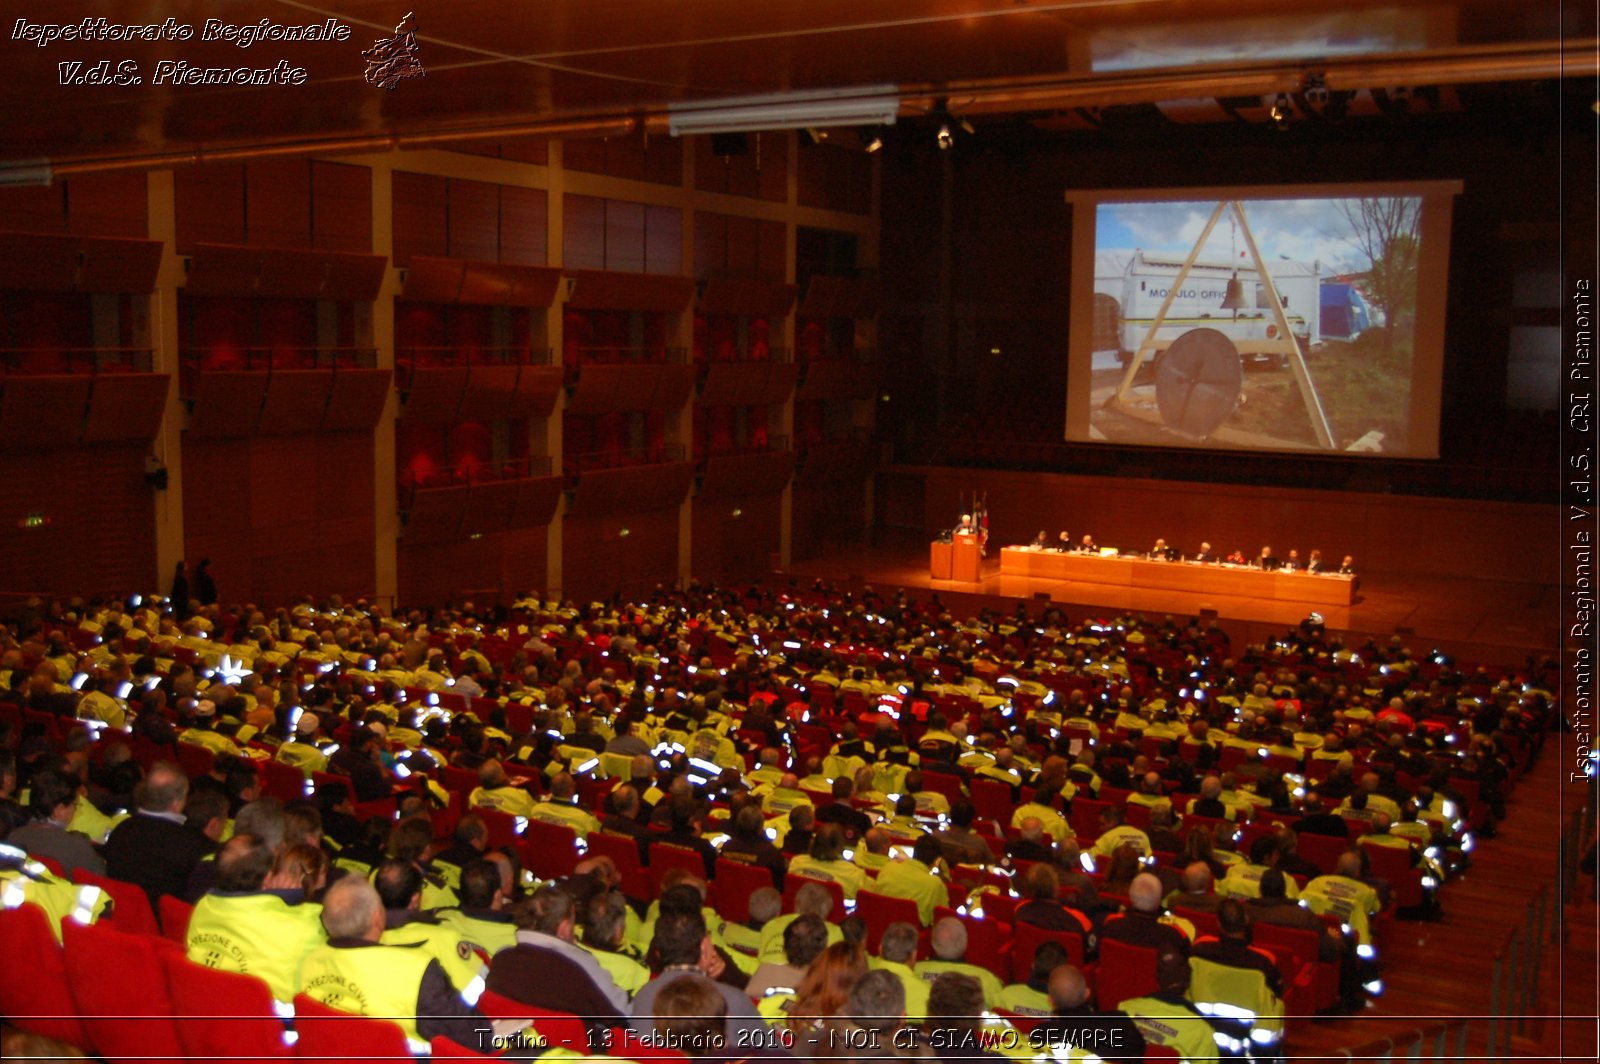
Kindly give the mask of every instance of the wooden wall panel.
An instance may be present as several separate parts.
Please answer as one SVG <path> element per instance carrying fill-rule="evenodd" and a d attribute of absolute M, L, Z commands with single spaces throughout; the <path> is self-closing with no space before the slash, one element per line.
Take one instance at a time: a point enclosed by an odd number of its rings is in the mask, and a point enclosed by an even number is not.
<path fill-rule="evenodd" d="M 331 370 L 282 371 L 273 373 L 268 385 L 258 425 L 258 432 L 263 435 L 302 435 L 314 432 L 322 426 L 335 373 Z"/>
<path fill-rule="evenodd" d="M 605 269 L 632 272 L 645 272 L 646 260 L 646 232 L 645 228 L 646 210 L 643 204 L 608 199 L 605 203 Z"/>
<path fill-rule="evenodd" d="M 622 513 L 603 518 L 566 518 L 563 533 L 563 594 L 582 602 L 605 599 L 618 592 L 627 597 L 647 596 L 657 583 L 674 583 L 677 575 L 678 532 L 678 509 L 674 508 L 654 511 Z"/>
<path fill-rule="evenodd" d="M 67 212 L 65 198 L 65 182 L 60 182 L 47 187 L 14 187 L 0 188 L 0 216 L 5 219 L 3 225 L 6 230 L 37 233 L 62 233 L 67 228 Z"/>
<path fill-rule="evenodd" d="M 643 268 L 645 272 L 660 274 L 683 274 L 683 216 L 681 210 L 675 207 L 647 206 L 645 210 L 645 255 Z"/>
<path fill-rule="evenodd" d="M 245 243 L 245 172 L 243 164 L 222 164 L 192 167 L 181 167 L 174 170 L 174 186 L 176 206 L 176 248 L 181 253 L 189 253 L 197 243 L 226 244 L 239 245 Z"/>
<path fill-rule="evenodd" d="M 788 258 L 787 228 L 783 222 L 763 220 L 757 223 L 759 229 L 755 272 L 758 277 L 777 283 L 785 282 Z"/>
<path fill-rule="evenodd" d="M 28 453 L 0 447 L 0 483 L 7 485 L 0 506 L 0 588 L 10 593 L 50 593 L 64 595 L 118 595 L 157 588 L 154 509 L 158 493 L 143 481 L 145 443 L 80 446 L 46 453 Z M 39 528 L 18 527 L 30 512 L 47 516 L 50 524 Z"/>
<path fill-rule="evenodd" d="M 372 213 L 372 171 L 367 167 L 314 160 L 311 164 L 311 220 L 312 242 L 315 247 L 326 250 L 370 253 L 372 249 L 371 231 Z"/>
<path fill-rule="evenodd" d="M 268 247 L 303 248 L 311 247 L 311 172 L 309 160 L 302 158 L 266 158 L 247 162 L 245 167 L 246 187 L 246 233 L 249 243 Z"/>
<path fill-rule="evenodd" d="M 153 438 L 159 427 L 171 382 L 170 374 L 103 374 L 95 377 L 90 397 L 89 411 L 84 428 L 85 443 L 104 443 L 116 441 L 147 442 Z"/>
<path fill-rule="evenodd" d="M 727 222 L 727 238 L 726 255 L 728 272 L 734 276 L 747 277 L 755 275 L 759 256 L 760 224 L 757 219 L 742 217 L 728 217 Z"/>
<path fill-rule="evenodd" d="M 728 216 L 712 212 L 696 211 L 694 221 L 694 244 L 692 274 L 698 281 L 724 273 L 727 266 L 727 244 Z"/>
<path fill-rule="evenodd" d="M 477 540 L 463 540 L 418 546 L 402 544 L 398 554 L 399 601 L 404 605 L 435 605 L 473 602 L 475 606 L 509 604 L 528 590 L 545 591 L 547 530 L 541 526 L 488 534 Z"/>
<path fill-rule="evenodd" d="M 503 185 L 500 189 L 500 261 L 528 265 L 545 265 L 548 260 L 548 198 L 545 190 Z"/>
<path fill-rule="evenodd" d="M 394 264 L 404 266 L 412 255 L 443 257 L 448 255 L 446 183 L 444 178 L 395 170 L 392 176 Z"/>
<path fill-rule="evenodd" d="M 85 375 L 64 376 L 14 376 L 7 378 L 0 393 L 0 449 L 21 450 L 57 450 L 76 446 L 82 432 L 92 377 Z"/>
<path fill-rule="evenodd" d="M 993 543 L 1024 543 L 1042 528 L 1049 533 L 1093 534 L 1100 545 L 1142 550 L 1160 536 L 1187 554 L 1205 540 L 1224 553 L 1236 548 L 1253 557 L 1270 544 L 1281 557 L 1291 547 L 1305 555 L 1315 547 L 1334 560 L 1352 553 L 1361 572 L 1401 571 L 1430 576 L 1501 574 L 1553 581 L 1560 548 L 1547 532 L 1558 524 L 1555 507 L 1377 494 L 1143 480 L 1130 480 L 935 468 L 926 474 L 925 532 L 952 526 L 960 516 L 955 510 L 960 492 L 987 491 Z"/>
<path fill-rule="evenodd" d="M 779 551 L 781 515 L 781 496 L 777 494 L 764 495 L 693 503 L 691 575 L 702 581 L 726 584 L 761 580 L 770 572 L 772 556 Z"/>
<path fill-rule="evenodd" d="M 282 604 L 302 594 L 371 595 L 375 585 L 374 473 L 371 432 L 352 432 L 185 442 L 185 553 L 191 561 L 210 556 L 222 600 Z"/>
<path fill-rule="evenodd" d="M 493 262 L 498 260 L 499 228 L 499 199 L 497 186 L 481 182 L 452 179 L 448 183 L 448 255 L 460 259 Z"/>
<path fill-rule="evenodd" d="M 595 197 L 569 194 L 563 197 L 564 247 L 564 267 L 601 270 L 606 268 L 606 200 Z"/>
<path fill-rule="evenodd" d="M 67 213 L 67 227 L 71 232 L 83 235 L 143 238 L 148 236 L 148 204 L 146 175 L 140 171 L 80 175 L 66 179 Z"/>

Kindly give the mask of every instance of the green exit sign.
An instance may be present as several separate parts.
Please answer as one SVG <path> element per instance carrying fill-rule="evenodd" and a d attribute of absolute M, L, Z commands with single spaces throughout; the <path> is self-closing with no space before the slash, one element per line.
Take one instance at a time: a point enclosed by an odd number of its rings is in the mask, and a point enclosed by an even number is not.
<path fill-rule="evenodd" d="M 19 527 L 31 529 L 47 527 L 51 522 L 51 518 L 41 512 L 30 512 L 18 522 Z"/>

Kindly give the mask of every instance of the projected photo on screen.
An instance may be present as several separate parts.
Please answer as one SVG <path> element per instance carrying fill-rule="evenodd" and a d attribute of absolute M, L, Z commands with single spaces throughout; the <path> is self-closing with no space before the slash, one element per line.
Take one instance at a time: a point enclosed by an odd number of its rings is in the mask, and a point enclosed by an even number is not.
<path fill-rule="evenodd" d="M 1093 227 L 1075 225 L 1072 367 L 1069 376 L 1068 438 L 1122 444 L 1408 456 L 1436 456 L 1441 350 L 1435 320 L 1443 299 L 1443 257 L 1448 245 L 1448 197 L 1442 237 L 1427 194 L 1436 188 L 1274 198 L 1230 189 L 1191 198 L 1077 201 L 1077 218 L 1092 217 Z M 1092 231 L 1092 250 L 1075 245 Z"/>

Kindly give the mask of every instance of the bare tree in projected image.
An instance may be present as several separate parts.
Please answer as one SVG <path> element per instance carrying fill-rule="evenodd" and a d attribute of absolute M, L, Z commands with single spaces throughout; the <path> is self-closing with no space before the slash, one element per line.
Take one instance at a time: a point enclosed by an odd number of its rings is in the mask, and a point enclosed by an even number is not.
<path fill-rule="evenodd" d="M 1383 315 L 1381 330 L 1384 355 L 1392 352 L 1396 327 L 1404 321 L 1408 326 L 1415 312 L 1418 281 L 1419 228 L 1421 197 L 1368 197 L 1338 200 L 1339 208 L 1350 229 L 1347 240 L 1367 261 L 1366 279 L 1362 287 Z"/>

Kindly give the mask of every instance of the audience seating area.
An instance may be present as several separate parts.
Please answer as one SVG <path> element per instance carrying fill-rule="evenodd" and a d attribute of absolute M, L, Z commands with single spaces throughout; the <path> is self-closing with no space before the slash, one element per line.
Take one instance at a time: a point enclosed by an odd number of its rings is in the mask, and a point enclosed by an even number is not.
<path fill-rule="evenodd" d="M 921 791 L 911 836 L 976 837 L 987 854 L 950 860 L 932 927 L 954 920 L 966 930 L 966 959 L 1004 983 L 1027 983 L 1037 949 L 1055 942 L 1086 976 L 1102 1012 L 1157 989 L 1156 949 L 1043 929 L 1016 916 L 1034 862 L 1012 852 L 1030 832 L 1017 807 L 1036 802 L 1063 818 L 1058 871 L 1086 870 L 1102 905 L 1132 908 L 1129 882 L 1112 878 L 1117 850 L 1103 848 L 1108 821 L 1184 840 L 1185 852 L 1153 846 L 1137 870 L 1159 877 L 1171 916 L 1201 939 L 1224 934 L 1213 911 L 1186 908 L 1176 888 L 1185 870 L 1217 853 L 1232 866 L 1290 838 L 1302 864 L 1289 878 L 1298 887 L 1345 870 L 1348 853 L 1366 856 L 1360 879 L 1387 895 L 1359 954 L 1379 961 L 1398 924 L 1450 903 L 1447 879 L 1494 826 L 1554 720 L 1554 667 L 1540 662 L 1511 673 L 1409 654 L 1401 645 L 1345 647 L 1320 630 L 1299 629 L 1265 646 L 1235 647 L 1220 629 L 1127 617 L 1069 620 L 1054 610 L 955 619 L 932 603 L 817 588 L 661 591 L 653 601 L 581 607 L 529 600 L 489 616 L 437 610 L 387 615 L 361 604 L 295 604 L 272 614 L 241 608 L 165 609 L 158 599 L 33 605 L 5 635 L 0 733 L 20 768 L 59 754 L 112 816 L 115 798 L 102 784 L 113 765 L 176 762 L 193 781 L 245 764 L 255 773 L 235 798 L 298 805 L 356 783 L 337 753 L 384 725 L 382 793 L 352 804 L 358 822 L 427 818 L 440 853 L 470 813 L 484 826 L 487 851 L 503 851 L 536 884 L 594 876 L 644 914 L 668 883 L 707 880 L 702 852 L 672 841 L 683 795 L 701 837 L 721 846 L 732 810 L 785 790 L 815 814 L 837 803 L 893 830 L 900 797 L 872 781 L 920 782 Z M 193 902 L 79 869 L 70 879 L 112 899 L 99 921 L 60 920 L 6 895 L 0 928 L 14 958 L 0 977 L 0 1013 L 10 1025 L 113 1060 L 220 1057 L 261 1060 L 405 1056 L 407 1039 L 393 1023 L 333 1013 L 302 993 L 288 1023 L 260 980 L 192 964 L 183 950 Z M 828 891 L 831 923 L 850 925 L 873 955 L 894 923 L 919 928 L 919 959 L 932 956 L 918 902 L 877 889 L 881 868 L 865 867 L 864 889 L 719 857 L 705 899 L 728 924 L 746 924 L 756 892 L 780 884 L 785 914 L 808 882 Z M 1272 1006 L 1292 1025 L 1340 1004 L 1340 965 L 1324 960 L 1317 931 L 1257 924 L 1252 945 L 1271 956 L 1286 991 Z M 658 787 L 657 842 L 486 808 L 478 800 L 493 765 L 528 796 L 611 816 L 618 787 Z M 580 1019 L 484 993 L 477 1006 L 488 1019 L 528 1020 L 545 1043 L 588 1054 L 593 1038 Z M 1389 827 L 1347 803 L 1368 794 L 1437 820 L 1427 846 L 1363 845 L 1361 838 Z M 324 771 L 278 760 L 308 713 L 330 758 Z M 587 739 L 611 743 L 623 718 L 652 751 L 645 774 L 623 754 L 598 755 Z M 813 821 L 787 811 L 767 816 L 768 836 L 787 847 Z M 1348 838 L 1294 830 L 1307 816 L 1340 812 Z M 1229 818 L 1185 813 L 1223 788 Z M 83 692 L 108 691 L 127 717 L 117 722 Z M 1232 987 L 1239 968 L 1217 975 L 1196 960 L 1195 974 Z M 472 1048 L 434 1042 L 434 1056 L 474 1056 Z M 626 1032 L 612 1031 L 611 1053 L 628 1056 Z M 1061 902 L 1079 905 L 1078 885 L 1062 885 Z M 1322 923 L 1351 932 L 1337 911 Z M 1308 790 L 1331 804 L 1301 806 Z M 633 1043 L 639 1059 L 665 1051 Z M 1011 1014 L 1024 1031 L 1038 1018 Z"/>

